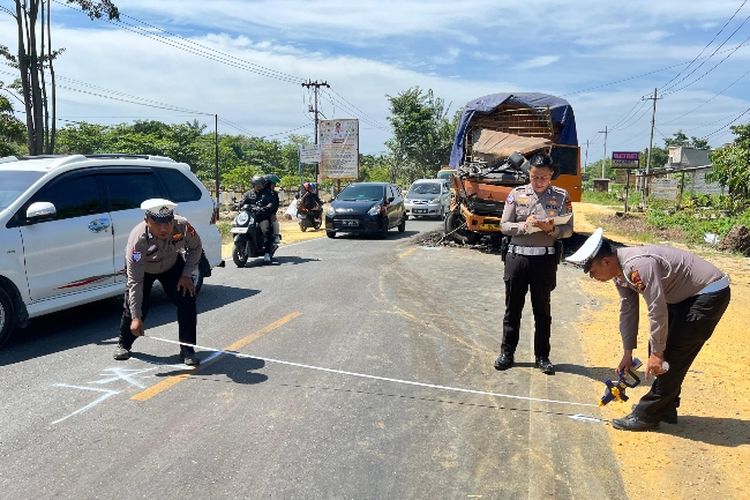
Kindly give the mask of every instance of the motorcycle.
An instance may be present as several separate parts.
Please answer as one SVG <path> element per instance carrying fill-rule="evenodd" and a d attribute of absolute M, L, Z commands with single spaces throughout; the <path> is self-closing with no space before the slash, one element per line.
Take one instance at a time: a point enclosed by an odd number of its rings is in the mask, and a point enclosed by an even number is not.
<path fill-rule="evenodd" d="M 232 258 L 237 267 L 244 267 L 250 257 L 257 257 L 265 255 L 264 240 L 264 236 L 259 224 L 256 220 L 255 207 L 248 205 L 242 205 L 237 216 L 233 220 L 230 232 L 233 236 L 233 247 Z M 269 253 L 272 257 L 279 246 L 274 245 Z"/>
<path fill-rule="evenodd" d="M 316 231 L 319 230 L 322 224 L 322 209 L 318 206 L 312 209 L 308 209 L 300 206 L 297 211 L 297 217 L 299 221 L 299 226 L 302 232 L 305 232 L 308 228 L 312 228 Z"/>

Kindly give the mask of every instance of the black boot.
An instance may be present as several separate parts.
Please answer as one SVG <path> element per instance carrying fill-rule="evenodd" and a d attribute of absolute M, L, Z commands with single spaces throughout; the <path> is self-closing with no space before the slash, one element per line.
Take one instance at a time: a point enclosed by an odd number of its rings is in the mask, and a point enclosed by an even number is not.
<path fill-rule="evenodd" d="M 503 371 L 508 369 L 513 366 L 514 360 L 512 353 L 502 352 L 496 359 L 494 363 L 494 368 L 499 371 Z"/>
<path fill-rule="evenodd" d="M 548 375 L 553 375 L 555 372 L 555 368 L 547 356 L 537 356 L 535 362 L 535 366 L 541 370 L 544 373 Z"/>
<path fill-rule="evenodd" d="M 179 356 L 181 361 L 185 364 L 189 366 L 200 366 L 200 361 L 198 357 L 197 357 L 193 348 L 192 347 L 182 346 L 180 352 Z"/>

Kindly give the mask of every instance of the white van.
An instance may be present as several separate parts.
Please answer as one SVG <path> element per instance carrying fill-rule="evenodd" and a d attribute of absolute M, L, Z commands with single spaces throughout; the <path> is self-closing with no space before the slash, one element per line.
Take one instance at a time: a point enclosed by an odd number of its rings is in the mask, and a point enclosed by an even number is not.
<path fill-rule="evenodd" d="M 444 179 L 418 179 L 412 183 L 405 197 L 404 204 L 406 211 L 407 217 L 435 217 L 442 220 L 449 209 L 450 197 L 450 191 L 448 181 Z"/>
<path fill-rule="evenodd" d="M 209 192 L 191 171 L 188 165 L 168 158 L 142 155 L 73 155 L 58 157 L 30 157 L 23 159 L 8 157 L 0 159 L 0 346 L 8 339 L 16 327 L 24 326 L 30 318 L 125 293 L 125 247 L 130 230 L 145 216 L 139 204 L 147 198 L 166 198 L 178 204 L 176 213 L 187 218 L 201 237 L 204 254 L 192 277 L 198 289 L 213 267 L 223 265 L 221 254 L 221 237 L 215 223 L 214 204 Z"/>

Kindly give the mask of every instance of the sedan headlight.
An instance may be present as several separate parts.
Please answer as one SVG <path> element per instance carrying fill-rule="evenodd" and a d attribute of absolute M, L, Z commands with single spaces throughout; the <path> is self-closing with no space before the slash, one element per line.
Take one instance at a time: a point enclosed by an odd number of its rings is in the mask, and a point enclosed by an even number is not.
<path fill-rule="evenodd" d="M 375 216 L 379 214 L 381 211 L 381 205 L 379 204 L 375 204 L 368 210 L 367 214 L 371 216 Z"/>
<path fill-rule="evenodd" d="M 434 204 L 438 204 L 440 202 L 440 198 L 439 196 L 432 199 L 430 203 Z"/>
<path fill-rule="evenodd" d="M 237 215 L 235 219 L 235 223 L 240 226 L 247 224 L 249 217 L 248 213 L 244 211 L 242 211 Z"/>
<path fill-rule="evenodd" d="M 335 209 L 333 206 L 329 206 L 326 211 L 326 214 L 331 217 L 333 217 L 335 214 Z"/>

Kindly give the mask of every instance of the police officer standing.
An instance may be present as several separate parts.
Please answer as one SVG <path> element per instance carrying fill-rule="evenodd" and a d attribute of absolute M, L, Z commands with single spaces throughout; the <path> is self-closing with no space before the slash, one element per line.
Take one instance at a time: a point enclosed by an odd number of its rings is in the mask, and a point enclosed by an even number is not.
<path fill-rule="evenodd" d="M 549 360 L 551 325 L 550 295 L 556 286 L 556 272 L 561 250 L 556 243 L 558 239 L 570 237 L 573 231 L 572 206 L 567 192 L 561 188 L 552 186 L 551 182 L 558 174 L 549 155 L 545 153 L 536 153 L 530 159 L 529 175 L 530 183 L 513 189 L 506 199 L 501 222 L 501 232 L 511 238 L 505 257 L 504 279 L 505 285 L 505 311 L 503 323 L 503 336 L 500 354 L 494 362 L 495 370 L 506 370 L 513 365 L 515 352 L 519 339 L 520 322 L 527 292 L 530 290 L 535 327 L 534 342 L 535 366 L 546 374 L 554 374 L 554 366 Z M 570 214 L 569 219 L 563 224 L 556 225 L 553 218 Z"/>
<path fill-rule="evenodd" d="M 639 310 L 639 295 L 643 296 L 650 324 L 649 357 L 646 368 L 646 375 L 653 374 L 656 378 L 650 389 L 624 418 L 613 420 L 613 427 L 623 430 L 642 431 L 656 428 L 661 421 L 676 425 L 682 383 L 692 363 L 705 343 L 710 337 L 729 304 L 731 294 L 728 276 L 715 266 L 691 253 L 679 249 L 663 246 L 626 247 L 614 249 L 602 236 L 603 231 L 599 227 L 578 251 L 565 260 L 579 265 L 593 278 L 601 282 L 613 280 L 620 297 L 620 319 L 619 326 L 624 352 L 616 371 L 620 374 L 632 366 L 632 354 L 637 345 Z"/>
<path fill-rule="evenodd" d="M 114 353 L 114 360 L 127 360 L 136 337 L 144 335 L 144 321 L 148 312 L 150 294 L 154 281 L 158 280 L 166 294 L 177 307 L 179 338 L 180 343 L 195 345 L 196 341 L 197 314 L 195 292 L 192 274 L 202 255 L 202 246 L 200 238 L 193 227 L 185 218 L 174 215 L 175 203 L 164 199 L 148 199 L 140 205 L 145 211 L 144 221 L 135 226 L 129 236 L 125 251 L 127 280 L 118 346 Z M 182 362 L 192 367 L 201 364 L 192 346 L 182 345 L 179 356 Z"/>

